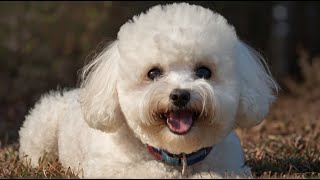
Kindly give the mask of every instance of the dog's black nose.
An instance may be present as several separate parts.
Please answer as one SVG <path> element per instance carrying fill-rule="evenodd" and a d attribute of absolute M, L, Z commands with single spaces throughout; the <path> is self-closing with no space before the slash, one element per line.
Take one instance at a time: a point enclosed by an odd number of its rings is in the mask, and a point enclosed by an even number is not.
<path fill-rule="evenodd" d="M 182 107 L 184 106 L 189 102 L 190 98 L 190 92 L 188 90 L 182 89 L 174 89 L 170 94 L 170 99 L 175 106 Z"/>

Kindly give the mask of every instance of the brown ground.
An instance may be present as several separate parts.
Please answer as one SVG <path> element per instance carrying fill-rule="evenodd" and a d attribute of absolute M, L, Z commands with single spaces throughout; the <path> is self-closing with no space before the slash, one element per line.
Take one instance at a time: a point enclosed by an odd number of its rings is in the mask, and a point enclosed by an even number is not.
<path fill-rule="evenodd" d="M 251 167 L 256 177 L 277 177 L 285 178 L 292 177 L 301 178 L 320 177 L 320 100 L 315 101 L 283 96 L 274 104 L 268 117 L 262 124 L 249 130 L 238 131 L 247 156 L 248 163 Z"/>

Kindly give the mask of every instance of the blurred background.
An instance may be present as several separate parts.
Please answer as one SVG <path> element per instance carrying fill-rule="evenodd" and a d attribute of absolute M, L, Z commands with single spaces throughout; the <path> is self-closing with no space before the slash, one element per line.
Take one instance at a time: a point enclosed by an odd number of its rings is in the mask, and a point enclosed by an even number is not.
<path fill-rule="evenodd" d="M 0 2 L 0 144 L 8 144 L 17 141 L 19 129 L 25 116 L 42 94 L 51 90 L 75 87 L 79 85 L 78 72 L 85 63 L 92 59 L 95 54 L 100 52 L 107 42 L 116 39 L 119 27 L 134 16 L 157 4 L 163 4 L 172 3 L 172 1 L 132 2 L 127 1 L 85 2 L 26 2 Z M 202 5 L 223 15 L 235 27 L 240 38 L 260 52 L 265 57 L 273 75 L 282 88 L 280 95 L 289 95 L 293 97 L 303 96 L 312 101 L 320 98 L 320 64 L 319 60 L 320 46 L 320 3 L 308 1 L 271 1 L 265 2 L 233 1 L 185 1 L 194 4 Z"/>

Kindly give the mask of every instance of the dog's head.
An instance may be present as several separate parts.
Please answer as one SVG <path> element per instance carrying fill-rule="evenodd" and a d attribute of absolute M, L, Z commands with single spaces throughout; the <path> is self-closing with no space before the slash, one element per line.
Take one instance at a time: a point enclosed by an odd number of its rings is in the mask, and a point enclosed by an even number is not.
<path fill-rule="evenodd" d="M 96 128 L 106 132 L 112 132 L 118 129 L 125 122 L 142 142 L 175 154 L 184 153 L 190 153 L 204 147 L 212 146 L 217 143 L 231 131 L 236 126 L 249 127 L 259 124 L 267 113 L 274 98 L 272 90 L 277 87 L 271 78 L 260 63 L 260 57 L 256 52 L 239 40 L 233 27 L 227 23 L 223 17 L 209 10 L 198 6 L 183 3 L 164 6 L 156 6 L 150 9 L 147 13 L 136 16 L 130 21 L 122 26 L 115 41 L 90 64 L 84 68 L 81 101 L 85 119 L 90 127 Z"/>

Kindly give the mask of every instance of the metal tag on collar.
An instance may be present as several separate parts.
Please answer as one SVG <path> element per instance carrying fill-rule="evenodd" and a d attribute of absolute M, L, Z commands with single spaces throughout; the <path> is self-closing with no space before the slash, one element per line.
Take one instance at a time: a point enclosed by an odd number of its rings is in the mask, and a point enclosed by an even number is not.
<path fill-rule="evenodd" d="M 187 160 L 186 156 L 183 152 L 181 160 L 182 164 L 182 176 L 185 176 L 186 175 L 187 161 Z"/>

